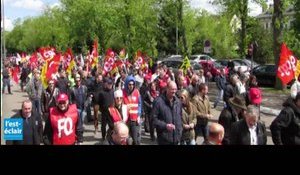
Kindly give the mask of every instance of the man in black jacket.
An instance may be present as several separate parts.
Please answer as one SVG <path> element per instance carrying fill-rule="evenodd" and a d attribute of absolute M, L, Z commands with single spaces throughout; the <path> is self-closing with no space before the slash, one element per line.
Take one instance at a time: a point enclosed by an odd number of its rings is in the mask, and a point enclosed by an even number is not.
<path fill-rule="evenodd" d="M 298 92 L 294 101 L 290 96 L 283 104 L 284 108 L 271 124 L 270 128 L 272 135 L 272 139 L 275 145 L 300 145 L 300 92 Z"/>
<path fill-rule="evenodd" d="M 229 99 L 228 101 L 229 105 L 227 105 L 221 112 L 218 121 L 219 125 L 220 124 L 224 127 L 225 131 L 225 135 L 223 140 L 222 143 L 224 145 L 229 145 L 230 143 L 230 136 L 232 125 L 236 122 L 243 118 L 244 118 L 244 111 L 247 110 L 247 107 L 246 107 L 244 98 L 241 96 L 236 96 L 234 97 Z"/>
<path fill-rule="evenodd" d="M 101 90 L 98 97 L 99 107 L 99 108 L 101 112 L 101 132 L 103 141 L 105 140 L 106 136 L 106 130 L 107 132 L 106 125 L 112 126 L 111 125 L 110 117 L 108 108 L 114 103 L 114 95 L 113 86 L 113 82 L 111 78 L 106 77 L 105 79 L 104 77 L 104 87 L 102 91 Z M 112 129 L 111 127 L 110 129 Z"/>
<path fill-rule="evenodd" d="M 249 105 L 245 114 L 245 118 L 235 123 L 234 122 L 231 129 L 230 140 L 230 144 L 233 145 L 266 145 L 267 141 L 266 129 L 264 124 L 259 121 L 258 122 L 259 112 L 259 108 L 253 105 Z"/>
<path fill-rule="evenodd" d="M 43 131 L 43 127 L 41 119 L 41 117 L 37 116 L 37 113 L 33 112 L 32 107 L 32 102 L 29 100 L 25 100 L 22 104 L 22 109 L 12 116 L 12 118 L 16 119 L 20 119 L 19 118 L 23 119 L 23 140 L 19 140 L 9 141 L 6 142 L 7 145 L 40 145 L 40 143 Z"/>
<path fill-rule="evenodd" d="M 180 101 L 176 96 L 177 87 L 176 82 L 172 81 L 168 83 L 168 84 L 166 92 L 157 98 L 154 102 L 154 106 L 152 110 L 152 114 L 154 126 L 156 128 L 157 132 L 157 140 L 159 145 L 178 145 L 180 141 L 182 133 L 182 105 Z"/>

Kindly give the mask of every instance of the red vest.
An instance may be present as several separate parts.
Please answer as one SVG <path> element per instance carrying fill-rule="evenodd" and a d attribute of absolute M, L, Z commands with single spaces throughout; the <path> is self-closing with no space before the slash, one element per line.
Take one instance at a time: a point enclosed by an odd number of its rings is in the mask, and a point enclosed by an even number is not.
<path fill-rule="evenodd" d="M 122 105 L 122 116 L 120 113 L 115 107 L 109 107 L 109 112 L 113 122 L 114 123 L 121 121 L 124 121 L 126 123 L 128 119 L 128 112 L 127 107 L 126 105 Z M 122 118 L 123 115 L 123 120 Z"/>
<path fill-rule="evenodd" d="M 71 104 L 73 105 L 69 105 L 68 111 L 64 113 L 60 111 L 55 107 L 54 108 L 50 108 L 50 119 L 53 132 L 53 145 L 70 145 L 75 144 L 76 138 L 76 127 L 78 120 L 78 116 L 76 104 Z"/>
<path fill-rule="evenodd" d="M 129 114 L 129 120 L 132 121 L 137 121 L 138 115 L 138 107 L 139 99 L 140 95 L 138 90 L 137 89 L 133 89 L 135 90 L 131 93 L 132 94 L 128 96 L 127 92 L 123 89 L 123 98 L 124 104 L 126 104 L 128 108 Z"/>

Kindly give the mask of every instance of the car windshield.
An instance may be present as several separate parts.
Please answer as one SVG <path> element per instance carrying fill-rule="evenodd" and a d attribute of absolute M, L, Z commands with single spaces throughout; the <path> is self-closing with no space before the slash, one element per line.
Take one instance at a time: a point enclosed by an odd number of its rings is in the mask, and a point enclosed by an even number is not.
<path fill-rule="evenodd" d="M 190 60 L 194 60 L 198 57 L 196 56 L 192 56 L 191 55 Z"/>
<path fill-rule="evenodd" d="M 162 64 L 166 65 L 168 67 L 177 68 L 181 68 L 179 67 L 183 64 L 182 63 L 181 61 L 163 61 Z"/>

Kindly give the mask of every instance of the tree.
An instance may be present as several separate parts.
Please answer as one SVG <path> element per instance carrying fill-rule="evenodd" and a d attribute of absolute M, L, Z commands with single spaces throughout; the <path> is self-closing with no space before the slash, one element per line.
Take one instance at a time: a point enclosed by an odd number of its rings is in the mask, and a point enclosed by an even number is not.
<path fill-rule="evenodd" d="M 284 20 L 284 14 L 285 10 L 288 6 L 291 3 L 288 1 L 278 0 L 274 0 L 274 10 L 272 19 L 273 33 L 273 47 L 274 59 L 277 66 L 279 63 L 279 58 L 281 45 L 284 40 L 283 39 Z M 275 88 L 278 89 L 285 89 L 286 87 L 287 86 L 283 86 L 281 80 L 278 78 L 276 78 L 276 83 Z"/>
<path fill-rule="evenodd" d="M 214 4 L 218 4 L 222 5 L 227 13 L 231 14 L 232 18 L 235 15 L 240 19 L 241 23 L 241 29 L 239 32 L 240 37 L 238 39 L 239 51 L 240 57 L 244 58 L 246 51 L 246 42 L 247 32 L 246 28 L 248 17 L 249 8 L 248 5 L 250 1 L 248 0 L 238 0 L 240 1 L 232 0 L 214 0 L 213 3 Z M 266 5 L 265 1 L 261 0 L 253 0 L 251 1 L 260 4 L 261 6 L 265 6 Z"/>

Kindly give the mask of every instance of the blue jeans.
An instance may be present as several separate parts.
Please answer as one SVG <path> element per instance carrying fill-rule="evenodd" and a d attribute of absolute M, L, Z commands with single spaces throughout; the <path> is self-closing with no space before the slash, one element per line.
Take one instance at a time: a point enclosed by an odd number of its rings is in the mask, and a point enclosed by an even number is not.
<path fill-rule="evenodd" d="M 35 100 L 30 100 L 32 101 L 33 109 L 33 111 L 34 109 L 39 116 L 41 115 L 41 100 L 39 99 L 33 99 Z"/>
<path fill-rule="evenodd" d="M 133 141 L 133 145 L 140 145 L 141 143 L 141 125 L 136 121 L 129 121 L 129 128 L 130 136 L 132 137 Z"/>
<path fill-rule="evenodd" d="M 215 109 L 220 101 L 221 100 L 223 99 L 224 90 L 222 89 L 218 91 L 218 94 L 214 103 L 214 107 Z"/>
<path fill-rule="evenodd" d="M 12 93 L 11 92 L 10 79 L 8 78 L 3 78 L 3 86 L 2 93 L 4 93 L 6 85 L 8 88 L 8 93 Z"/>

